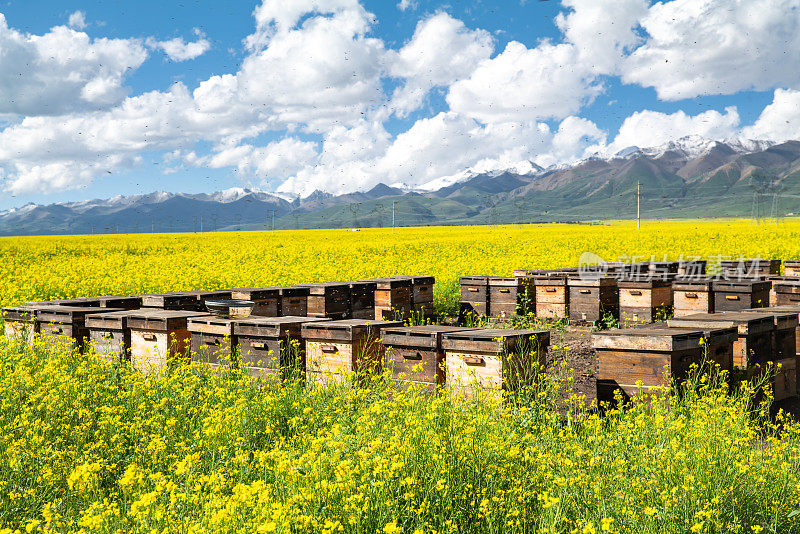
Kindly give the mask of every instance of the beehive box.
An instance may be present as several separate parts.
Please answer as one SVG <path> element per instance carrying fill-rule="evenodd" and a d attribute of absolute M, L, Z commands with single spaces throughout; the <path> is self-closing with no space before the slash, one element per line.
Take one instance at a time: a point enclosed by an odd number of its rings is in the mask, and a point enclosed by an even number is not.
<path fill-rule="evenodd" d="M 307 303 L 308 305 L 309 288 L 300 286 L 293 286 L 278 288 L 280 300 L 280 304 L 281 316 L 298 317 L 306 317 L 308 313 Z"/>
<path fill-rule="evenodd" d="M 704 337 L 703 352 L 710 365 L 718 365 L 720 371 L 727 371 L 729 372 L 733 370 L 733 357 L 734 345 L 738 338 L 738 329 L 735 327 L 715 327 L 701 329 Z M 670 327 L 665 323 L 656 323 L 651 325 L 643 325 L 647 328 L 654 328 L 667 329 Z"/>
<path fill-rule="evenodd" d="M 2 312 L 4 323 L 4 334 L 7 339 L 20 338 L 30 345 L 35 335 L 39 330 L 38 322 L 36 320 L 36 311 L 34 306 L 20 306 L 16 307 L 3 307 Z"/>
<path fill-rule="evenodd" d="M 677 275 L 680 268 L 680 261 L 652 261 L 647 264 L 647 272 L 652 278 L 663 279 L 670 279 Z"/>
<path fill-rule="evenodd" d="M 234 354 L 238 346 L 236 338 L 233 333 L 235 319 L 208 315 L 192 317 L 187 318 L 187 329 L 190 335 L 190 353 L 192 361 L 214 367 L 221 365 L 231 365 Z"/>
<path fill-rule="evenodd" d="M 489 277 L 484 276 L 459 277 L 460 287 L 460 310 L 462 316 L 470 313 L 479 316 L 486 316 L 489 312 L 489 287 L 488 285 Z"/>
<path fill-rule="evenodd" d="M 189 318 L 207 315 L 199 311 L 169 310 L 155 308 L 143 309 L 132 311 L 128 317 L 128 326 L 131 331 L 131 362 L 133 367 L 144 372 L 157 371 L 164 368 L 172 361 L 185 362 L 190 361 L 189 352 L 191 345 L 191 336 L 187 328 L 187 323 Z"/>
<path fill-rule="evenodd" d="M 399 327 L 384 327 L 381 332 L 381 339 L 386 350 L 384 367 L 391 370 L 393 379 L 400 382 L 407 382 L 417 384 L 424 388 L 434 389 L 445 382 L 445 369 L 444 354 L 441 343 L 442 334 L 467 330 L 467 328 L 436 325 Z"/>
<path fill-rule="evenodd" d="M 206 312 L 205 300 L 228 300 L 232 298 L 232 294 L 230 290 L 221 290 L 209 291 L 193 290 L 189 291 L 170 292 L 155 294 L 136 295 L 142 299 L 142 307 L 149 308 L 156 308 L 168 310 L 189 311 L 197 311 Z"/>
<path fill-rule="evenodd" d="M 305 348 L 301 336 L 301 328 L 303 324 L 328 321 L 324 318 L 289 316 L 275 317 L 252 317 L 234 320 L 233 333 L 237 341 L 239 350 L 239 366 L 255 378 L 278 379 L 305 378 Z"/>
<path fill-rule="evenodd" d="M 248 300 L 255 303 L 253 308 L 251 314 L 256 316 L 277 317 L 282 315 L 280 288 L 276 287 L 255 287 L 251 288 L 236 288 L 231 290 L 231 298 L 239 300 Z"/>
<path fill-rule="evenodd" d="M 686 378 L 692 364 L 701 364 L 705 353 L 701 341 L 704 336 L 702 328 L 673 328 L 653 327 L 648 325 L 631 328 L 610 330 L 592 334 L 592 344 L 597 353 L 598 363 L 597 386 L 597 401 L 613 402 L 616 389 L 622 389 L 625 398 L 648 393 L 649 388 L 669 386 L 672 380 L 680 381 Z"/>
<path fill-rule="evenodd" d="M 746 369 L 755 363 L 769 361 L 772 356 L 773 333 L 775 328 L 773 318 L 768 315 L 753 313 L 732 312 L 710 314 L 698 314 L 667 320 L 668 327 L 708 329 L 737 327 L 738 337 L 733 348 L 733 363 L 734 369 Z"/>
<path fill-rule="evenodd" d="M 307 300 L 307 315 L 311 317 L 318 317 L 341 320 L 349 318 L 351 313 L 350 304 L 350 285 L 346 282 L 330 282 L 326 283 L 303 284 L 304 287 L 308 287 L 309 293 Z"/>
<path fill-rule="evenodd" d="M 517 315 L 523 315 L 535 309 L 535 295 L 530 279 L 510 277 L 488 277 L 488 316 L 504 319 Z"/>
<path fill-rule="evenodd" d="M 705 275 L 707 271 L 707 260 L 681 260 L 678 267 L 677 274 L 683 277 L 700 277 Z"/>
<path fill-rule="evenodd" d="M 433 289 L 435 282 L 434 276 L 412 276 L 412 308 L 416 314 L 421 314 L 424 318 L 429 318 L 433 316 L 435 311 L 434 308 Z"/>
<path fill-rule="evenodd" d="M 724 260 L 720 262 L 720 268 L 722 276 L 733 279 L 750 278 L 755 278 L 780 274 L 781 260 L 777 259 L 742 259 L 740 260 Z"/>
<path fill-rule="evenodd" d="M 665 319 L 672 305 L 673 299 L 671 282 L 655 278 L 651 279 L 643 278 L 624 278 L 617 282 L 619 293 L 619 308 L 620 320 L 635 323 L 651 323 L 658 319 Z"/>
<path fill-rule="evenodd" d="M 703 278 L 693 277 L 679 277 L 674 280 L 672 285 L 673 293 L 674 317 L 682 317 L 699 313 L 715 313 L 714 304 L 713 279 L 704 277 Z"/>
<path fill-rule="evenodd" d="M 789 277 L 800 277 L 800 260 L 784 260 L 783 264 L 784 270 L 784 276 Z"/>
<path fill-rule="evenodd" d="M 767 315 L 773 318 L 775 328 L 774 332 L 772 350 L 772 358 L 776 361 L 795 357 L 797 352 L 796 335 L 798 324 L 798 313 L 794 311 L 790 311 L 776 310 L 772 308 L 753 308 L 755 309 L 743 310 L 744 313 L 754 313 L 760 315 Z"/>
<path fill-rule="evenodd" d="M 373 281 L 353 281 L 349 282 L 350 290 L 350 306 L 351 312 L 350 317 L 356 319 L 375 319 L 375 303 L 377 287 L 377 283 Z"/>
<path fill-rule="evenodd" d="M 412 309 L 413 295 L 413 281 L 412 277 L 400 276 L 394 277 L 384 277 L 372 280 L 376 283 L 375 300 L 375 309 L 374 318 L 377 320 L 392 320 L 395 318 L 401 318 L 405 319 L 409 317 Z"/>
<path fill-rule="evenodd" d="M 312 383 L 324 381 L 330 378 L 337 380 L 351 373 L 366 375 L 381 371 L 385 353 L 384 347 L 379 338 L 381 329 L 387 327 L 402 326 L 402 321 L 392 321 L 350 319 L 315 323 L 306 323 L 302 325 L 302 337 L 305 343 L 306 353 L 306 379 Z"/>
<path fill-rule="evenodd" d="M 36 320 L 39 324 L 39 332 L 43 339 L 52 341 L 63 340 L 64 338 L 71 339 L 78 349 L 82 351 L 89 336 L 89 332 L 85 323 L 87 315 L 99 312 L 99 308 L 68 306 L 43 306 L 36 309 Z M 104 308 L 104 312 L 121 311 L 113 308 Z"/>
<path fill-rule="evenodd" d="M 758 308 L 743 310 L 743 312 L 762 313 L 777 312 L 781 312 L 798 314 L 800 319 L 800 305 L 779 305 L 777 306 L 771 306 L 767 308 Z M 795 345 L 797 354 L 800 355 L 800 327 L 799 325 L 795 332 Z"/>
<path fill-rule="evenodd" d="M 83 307 L 129 309 L 138 309 L 141 305 L 142 299 L 137 296 L 98 296 L 96 297 L 85 297 L 48 301 L 25 303 L 33 305 L 49 305 L 68 306 Z"/>
<path fill-rule="evenodd" d="M 771 282 L 762 280 L 720 280 L 713 282 L 712 286 L 714 293 L 714 312 L 735 311 L 751 308 L 764 307 L 769 306 L 769 294 L 771 286 Z"/>
<path fill-rule="evenodd" d="M 789 305 L 800 305 L 800 278 L 784 277 L 769 277 L 772 284 L 770 291 L 770 306 Z"/>
<path fill-rule="evenodd" d="M 128 318 L 131 314 L 131 310 L 103 312 L 99 311 L 86 316 L 85 324 L 89 334 L 88 337 L 93 346 L 96 353 L 102 355 L 110 361 L 130 361 L 131 334 L 128 325 Z"/>
<path fill-rule="evenodd" d="M 457 395 L 473 396 L 477 388 L 485 389 L 490 395 L 499 396 L 504 390 L 512 391 L 533 381 L 545 364 L 546 354 L 550 339 L 550 331 L 538 330 L 473 329 L 442 334 L 442 348 L 444 352 L 446 365 L 446 382 L 450 390 Z"/>
<path fill-rule="evenodd" d="M 534 290 L 535 312 L 538 317 L 549 319 L 559 319 L 568 317 L 568 311 L 569 295 L 566 276 L 553 276 L 545 278 L 533 278 Z"/>
<path fill-rule="evenodd" d="M 569 318 L 571 322 L 582 323 L 594 323 L 602 319 L 606 313 L 616 318 L 619 314 L 619 294 L 616 280 L 610 276 L 594 279 L 568 279 L 569 297 Z"/>

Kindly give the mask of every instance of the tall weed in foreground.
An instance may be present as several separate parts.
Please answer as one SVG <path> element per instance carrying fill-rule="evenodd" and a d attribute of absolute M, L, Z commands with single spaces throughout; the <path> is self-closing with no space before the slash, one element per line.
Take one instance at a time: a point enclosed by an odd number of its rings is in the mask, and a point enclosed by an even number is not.
<path fill-rule="evenodd" d="M 653 396 L 599 413 L 585 408 L 581 399 L 569 395 L 568 382 L 544 380 L 503 403 L 480 395 L 472 402 L 397 390 L 381 376 L 362 389 L 347 383 L 305 389 L 297 382 L 255 382 L 233 370 L 212 375 L 198 368 L 177 368 L 166 374 L 146 376 L 92 355 L 36 344 L 32 348 L 0 338 L 0 530 L 115 532 L 404 532 L 800 532 L 800 450 L 797 425 L 784 420 L 780 427 L 768 422 L 764 406 L 753 406 L 746 392 L 727 397 L 724 385 L 700 376 L 670 400 Z"/>

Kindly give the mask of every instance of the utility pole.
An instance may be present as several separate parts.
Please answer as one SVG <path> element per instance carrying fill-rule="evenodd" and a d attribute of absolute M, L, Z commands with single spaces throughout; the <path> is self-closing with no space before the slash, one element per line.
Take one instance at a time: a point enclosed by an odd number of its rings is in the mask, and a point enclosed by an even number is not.
<path fill-rule="evenodd" d="M 394 235 L 395 231 L 395 205 L 396 201 L 393 200 L 392 207 L 392 232 Z"/>
<path fill-rule="evenodd" d="M 274 237 L 275 229 L 275 211 L 273 208 L 272 213 L 272 234 Z"/>
<path fill-rule="evenodd" d="M 637 230 L 640 229 L 640 183 L 641 182 L 637 181 Z"/>

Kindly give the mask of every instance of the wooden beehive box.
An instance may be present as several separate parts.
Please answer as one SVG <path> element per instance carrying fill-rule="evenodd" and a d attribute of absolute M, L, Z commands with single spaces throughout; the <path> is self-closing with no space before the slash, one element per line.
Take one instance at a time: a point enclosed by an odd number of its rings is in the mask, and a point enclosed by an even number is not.
<path fill-rule="evenodd" d="M 251 314 L 256 316 L 277 317 L 282 315 L 280 288 L 276 287 L 255 287 L 251 288 L 237 288 L 231 290 L 231 298 L 239 300 L 248 300 L 255 303 L 253 308 Z"/>
<path fill-rule="evenodd" d="M 738 329 L 735 327 L 715 327 L 702 329 L 704 340 L 703 351 L 710 365 L 718 365 L 720 371 L 732 372 L 733 368 L 733 357 L 734 345 L 738 339 Z M 644 325 L 644 327 L 666 329 L 670 327 L 665 323 L 656 323 L 651 325 Z"/>
<path fill-rule="evenodd" d="M 784 276 L 789 277 L 800 277 L 800 260 L 784 260 L 783 264 L 784 270 Z"/>
<path fill-rule="evenodd" d="M 155 294 L 147 294 L 138 296 L 142 299 L 142 307 L 169 310 L 200 311 L 204 311 L 203 303 L 199 299 L 197 293 L 186 291 L 184 292 L 171 292 Z"/>
<path fill-rule="evenodd" d="M 85 323 L 87 315 L 98 312 L 100 308 L 68 306 L 44 306 L 36 308 L 36 320 L 39 324 L 39 332 L 43 339 L 53 341 L 66 339 L 71 339 L 79 350 L 83 349 L 89 334 Z M 102 311 L 110 312 L 115 311 L 122 311 L 114 308 L 106 308 Z"/>
<path fill-rule="evenodd" d="M 236 338 L 233 333 L 235 319 L 208 315 L 189 317 L 187 321 L 187 329 L 190 335 L 190 353 L 192 361 L 214 367 L 221 365 L 231 365 L 233 357 L 238 346 Z"/>
<path fill-rule="evenodd" d="M 678 267 L 677 274 L 683 277 L 700 277 L 705 275 L 707 271 L 707 260 L 681 260 Z"/>
<path fill-rule="evenodd" d="M 412 311 L 413 293 L 413 281 L 412 277 L 400 276 L 394 277 L 384 277 L 372 280 L 376 283 L 375 300 L 375 309 L 374 318 L 378 320 L 391 320 L 395 318 L 407 319 Z"/>
<path fill-rule="evenodd" d="M 800 305 L 800 278 L 784 277 L 770 277 L 769 280 L 773 283 L 770 292 L 770 306 L 789 305 L 795 304 Z"/>
<path fill-rule="evenodd" d="M 30 345 L 35 335 L 39 330 L 38 322 L 36 320 L 36 308 L 30 305 L 23 306 L 5 307 L 1 310 L 4 322 L 4 336 L 9 339 L 16 338 L 20 338 Z"/>
<path fill-rule="evenodd" d="M 773 337 L 772 361 L 774 368 L 762 362 L 753 368 L 750 374 L 751 378 L 756 378 L 766 373 L 768 382 L 772 387 L 775 401 L 796 396 L 800 369 L 798 365 L 798 337 L 800 337 L 800 329 L 798 325 L 798 316 L 800 310 L 790 305 L 789 309 L 765 308 L 757 308 L 743 311 L 761 315 L 766 314 L 773 317 L 775 326 Z"/>
<path fill-rule="evenodd" d="M 305 378 L 305 348 L 301 335 L 301 328 L 303 324 L 328 321 L 324 318 L 289 316 L 280 317 L 252 317 L 234 320 L 233 334 L 238 342 L 240 367 L 255 378 L 278 379 Z"/>
<path fill-rule="evenodd" d="M 724 260 L 720 262 L 720 267 L 722 276 L 728 278 L 757 278 L 772 275 L 780 275 L 781 260 L 777 259 L 743 259 L 741 260 Z"/>
<path fill-rule="evenodd" d="M 546 278 L 538 277 L 533 279 L 534 291 L 535 312 L 538 317 L 549 319 L 559 319 L 568 317 L 569 294 L 566 276 L 551 276 Z"/>
<path fill-rule="evenodd" d="M 346 282 L 331 282 L 325 283 L 302 284 L 309 289 L 309 294 L 307 300 L 307 315 L 310 317 L 319 317 L 339 320 L 349 318 L 351 313 L 350 304 L 350 285 Z"/>
<path fill-rule="evenodd" d="M 86 316 L 85 323 L 88 333 L 88 337 L 93 346 L 96 353 L 103 355 L 107 360 L 130 361 L 131 334 L 128 325 L 128 318 L 131 310 L 103 312 L 99 311 Z"/>
<path fill-rule="evenodd" d="M 309 288 L 301 286 L 292 286 L 288 287 L 282 287 L 278 288 L 280 300 L 280 304 L 281 316 L 298 317 L 304 317 L 308 315 L 308 304 Z"/>
<path fill-rule="evenodd" d="M 441 343 L 442 334 L 460 331 L 469 330 L 461 327 L 434 325 L 424 326 L 404 326 L 386 327 L 381 330 L 381 339 L 386 350 L 384 367 L 390 370 L 394 380 L 401 382 L 408 382 L 434 389 L 445 382 L 445 369 L 444 354 Z"/>
<path fill-rule="evenodd" d="M 797 354 L 797 344 L 798 312 L 793 310 L 778 310 L 769 308 L 755 308 L 742 311 L 745 313 L 754 313 L 760 315 L 767 315 L 773 318 L 775 328 L 774 332 L 772 352 L 772 357 L 776 360 L 781 360 L 789 358 L 794 358 Z"/>
<path fill-rule="evenodd" d="M 594 323 L 602 319 L 605 314 L 610 314 L 614 317 L 619 317 L 619 294 L 616 280 L 611 277 L 603 277 L 595 279 L 582 278 L 568 279 L 569 297 L 569 318 L 571 322 L 582 323 Z"/>
<path fill-rule="evenodd" d="M 36 302 L 26 303 L 33 305 L 50 305 L 66 306 L 85 307 L 127 309 L 136 309 L 140 308 L 142 299 L 137 296 L 99 296 L 95 297 L 83 297 L 50 301 Z"/>
<path fill-rule="evenodd" d="M 715 298 L 714 308 L 716 312 L 731 311 L 736 311 L 750 308 L 765 307 L 769 305 L 769 294 L 771 286 L 771 282 L 762 280 L 721 280 L 713 282 L 714 300 Z"/>
<path fill-rule="evenodd" d="M 368 281 L 356 281 L 348 282 L 350 287 L 350 306 L 351 312 L 350 317 L 356 319 L 375 319 L 375 307 L 377 284 L 375 281 Z"/>
<path fill-rule="evenodd" d="M 746 369 L 755 363 L 769 361 L 772 355 L 773 332 L 775 328 L 773 318 L 768 315 L 754 313 L 734 312 L 724 312 L 726 313 L 698 314 L 667 320 L 668 327 L 708 329 L 737 327 L 738 338 L 734 345 L 733 363 L 734 369 Z"/>
<path fill-rule="evenodd" d="M 800 304 L 792 304 L 788 305 L 771 306 L 767 308 L 758 308 L 743 310 L 743 312 L 763 313 L 774 312 L 796 313 L 800 319 Z M 800 356 L 800 326 L 797 327 L 795 337 L 795 343 L 798 356 Z"/>
<path fill-rule="evenodd" d="M 686 378 L 692 364 L 702 364 L 704 352 L 701 340 L 704 336 L 701 328 L 671 328 L 653 327 L 649 325 L 623 329 L 614 329 L 592 334 L 592 344 L 597 353 L 598 363 L 597 386 L 597 401 L 613 402 L 615 390 L 622 389 L 625 398 L 640 394 L 647 394 L 649 388 L 669 386 L 672 380 L 682 380 Z"/>
<path fill-rule="evenodd" d="M 624 278 L 617 281 L 619 293 L 619 308 L 620 320 L 635 323 L 651 323 L 659 319 L 665 319 L 672 305 L 673 299 L 671 282 L 656 278 Z"/>
<path fill-rule="evenodd" d="M 652 261 L 647 264 L 647 269 L 648 275 L 654 278 L 670 279 L 676 275 L 680 269 L 680 261 Z"/>
<path fill-rule="evenodd" d="M 486 316 L 489 312 L 489 277 L 482 276 L 459 277 L 460 287 L 460 315 L 463 317 L 468 314 L 473 314 L 479 316 Z"/>
<path fill-rule="evenodd" d="M 682 317 L 699 313 L 715 313 L 714 304 L 713 279 L 705 277 L 679 277 L 674 280 L 672 285 L 673 293 L 674 317 Z"/>
<path fill-rule="evenodd" d="M 412 276 L 412 308 L 416 313 L 421 315 L 426 318 L 434 316 L 434 306 L 433 289 L 436 279 L 432 276 Z"/>
<path fill-rule="evenodd" d="M 517 315 L 524 315 L 535 309 L 535 294 L 530 280 L 525 278 L 505 277 L 488 277 L 488 316 L 504 319 Z"/>
<path fill-rule="evenodd" d="M 191 336 L 188 330 L 187 323 L 189 318 L 201 316 L 206 314 L 197 311 L 177 310 L 168 310 L 156 308 L 144 308 L 136 311 L 132 311 L 128 317 L 128 326 L 131 331 L 131 363 L 134 368 L 147 372 L 156 371 L 165 368 L 171 361 L 188 362 L 191 343 Z"/>
<path fill-rule="evenodd" d="M 540 330 L 473 329 L 442 334 L 441 344 L 445 355 L 446 369 L 446 382 L 450 391 L 470 397 L 474 395 L 476 388 L 481 388 L 493 395 L 499 395 L 504 390 L 512 391 L 533 381 L 545 364 L 546 354 L 550 339 L 550 331 Z"/>
<path fill-rule="evenodd" d="M 379 339 L 381 329 L 386 327 L 401 326 L 402 321 L 392 321 L 350 319 L 315 323 L 306 323 L 302 325 L 302 337 L 305 343 L 306 353 L 306 376 L 309 383 L 324 381 L 331 377 L 335 380 L 352 373 L 364 375 L 380 372 L 385 354 L 384 348 Z"/>

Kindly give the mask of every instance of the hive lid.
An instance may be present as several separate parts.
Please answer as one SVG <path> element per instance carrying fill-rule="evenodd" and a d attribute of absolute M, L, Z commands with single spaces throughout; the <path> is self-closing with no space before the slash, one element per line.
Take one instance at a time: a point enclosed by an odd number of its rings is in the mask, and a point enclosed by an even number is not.
<path fill-rule="evenodd" d="M 324 282 L 322 283 L 302 284 L 301 287 L 308 287 L 309 291 L 309 295 L 319 296 L 328 294 L 332 292 L 345 290 L 349 292 L 350 287 L 348 282 Z"/>
<path fill-rule="evenodd" d="M 518 344 L 528 341 L 535 345 L 530 348 L 539 347 L 545 347 L 549 344 L 550 332 L 546 330 L 536 330 L 530 329 L 522 330 L 500 329 L 473 329 L 461 331 L 441 333 L 441 344 L 444 350 L 486 352 L 499 354 L 510 347 L 518 348 Z"/>
<path fill-rule="evenodd" d="M 367 319 L 346 319 L 342 320 L 338 320 L 315 323 L 304 323 L 302 326 L 302 337 L 309 339 L 325 339 L 351 341 L 368 337 L 378 337 L 382 328 L 393 326 L 402 326 L 404 322 L 400 321 L 368 320 Z"/>
<path fill-rule="evenodd" d="M 298 335 L 302 325 L 307 323 L 324 322 L 328 321 L 328 318 L 288 316 L 276 317 L 269 317 L 251 316 L 247 318 L 237 319 L 233 319 L 233 334 L 241 336 L 270 337 L 274 338 L 283 337 L 289 332 L 293 331 Z"/>
<path fill-rule="evenodd" d="M 205 329 L 203 327 L 210 327 L 218 331 L 227 335 L 233 335 L 233 324 L 236 319 L 211 315 L 204 315 L 200 316 L 187 317 L 187 329 L 191 332 L 199 332 Z"/>
<path fill-rule="evenodd" d="M 771 316 L 757 313 L 731 312 L 724 312 L 711 314 L 705 313 L 691 315 L 679 318 L 668 319 L 667 323 L 669 327 L 700 328 L 727 327 L 737 327 L 739 334 L 744 335 L 768 332 L 774 330 L 774 321 Z"/>
<path fill-rule="evenodd" d="M 516 287 L 525 282 L 524 279 L 513 277 L 497 277 L 493 276 L 488 278 L 488 286 L 503 287 Z"/>
<path fill-rule="evenodd" d="M 84 324 L 86 315 L 98 312 L 98 308 L 73 306 L 44 306 L 37 308 L 36 319 L 42 323 L 50 323 L 71 324 L 75 326 L 80 326 Z M 103 312 L 120 311 L 124 310 L 113 308 L 105 308 Z"/>
<path fill-rule="evenodd" d="M 279 287 L 278 290 L 281 297 L 289 298 L 304 297 L 309 295 L 309 288 L 304 286 L 290 286 L 288 287 Z"/>
<path fill-rule="evenodd" d="M 464 276 L 459 278 L 460 285 L 488 286 L 489 278 L 488 276 Z"/>
<path fill-rule="evenodd" d="M 760 279 L 756 280 L 720 280 L 713 282 L 712 286 L 715 292 L 736 292 L 747 293 L 761 291 L 768 291 L 773 283 L 769 281 Z"/>
<path fill-rule="evenodd" d="M 120 311 L 113 311 L 92 313 L 86 316 L 85 321 L 86 327 L 93 329 L 108 329 L 121 330 L 127 328 L 127 321 L 132 311 L 130 310 L 122 310 Z"/>
<path fill-rule="evenodd" d="M 197 305 L 199 300 L 199 294 L 196 292 L 182 291 L 184 292 L 171 292 L 151 294 L 136 295 L 142 298 L 142 306 L 159 308 L 175 306 L 192 305 Z"/>
<path fill-rule="evenodd" d="M 128 318 L 128 327 L 135 329 L 166 331 L 186 328 L 188 318 L 209 315 L 205 312 L 179 310 L 166 310 L 158 308 L 143 308 L 143 309 L 132 311 Z"/>
<path fill-rule="evenodd" d="M 435 277 L 433 276 L 421 275 L 423 276 L 412 276 L 412 285 L 431 285 L 435 284 Z"/>
<path fill-rule="evenodd" d="M 554 276 L 547 277 L 537 278 L 539 277 L 533 279 L 533 284 L 536 286 L 567 286 L 567 275 L 556 275 Z"/>
<path fill-rule="evenodd" d="M 466 327 L 461 327 L 437 325 L 426 325 L 422 326 L 395 326 L 385 327 L 381 329 L 381 338 L 384 345 L 401 347 L 406 346 L 421 346 L 434 349 L 440 347 L 441 335 L 445 333 L 461 331 L 471 329 Z"/>
<path fill-rule="evenodd" d="M 11 306 L 2 308 L 2 316 L 5 321 L 24 322 L 33 322 L 36 317 L 36 308 L 29 306 Z"/>
<path fill-rule="evenodd" d="M 391 277 L 385 277 L 370 279 L 377 284 L 377 289 L 384 290 L 389 290 L 401 287 L 411 287 L 413 284 L 413 278 L 408 276 L 395 276 Z"/>
<path fill-rule="evenodd" d="M 346 282 L 349 286 L 352 291 L 374 291 L 377 287 L 377 282 L 368 280 L 362 280 L 360 281 L 350 281 Z"/>
<path fill-rule="evenodd" d="M 269 286 L 265 287 L 258 287 L 236 288 L 230 290 L 231 296 L 232 299 L 256 301 L 277 298 L 280 296 L 280 288 L 273 286 Z"/>
<path fill-rule="evenodd" d="M 678 291 L 693 291 L 708 292 L 712 290 L 713 282 L 717 280 L 711 277 L 703 276 L 698 277 L 692 276 L 677 276 L 672 283 L 673 290 Z"/>
<path fill-rule="evenodd" d="M 595 349 L 657 351 L 678 351 L 696 349 L 701 346 L 700 341 L 704 336 L 702 328 L 672 328 L 654 327 L 649 324 L 641 327 L 614 329 L 592 334 L 592 344 Z"/>
<path fill-rule="evenodd" d="M 572 278 L 568 279 L 568 285 L 571 287 L 615 287 L 618 281 L 612 277 L 603 277 L 595 278 Z"/>
<path fill-rule="evenodd" d="M 637 277 L 625 277 L 618 279 L 617 284 L 619 288 L 632 289 L 650 289 L 671 286 L 671 281 L 658 278 L 651 278 L 646 276 L 642 277 Z"/>
<path fill-rule="evenodd" d="M 799 315 L 797 311 L 793 310 L 777 310 L 779 309 L 769 308 L 755 308 L 742 310 L 743 313 L 753 313 L 761 315 L 768 315 L 772 317 L 775 325 L 778 329 L 796 328 L 798 325 L 798 319 Z"/>
<path fill-rule="evenodd" d="M 800 260 L 784 260 L 783 263 L 784 266 L 795 267 L 800 267 Z"/>

